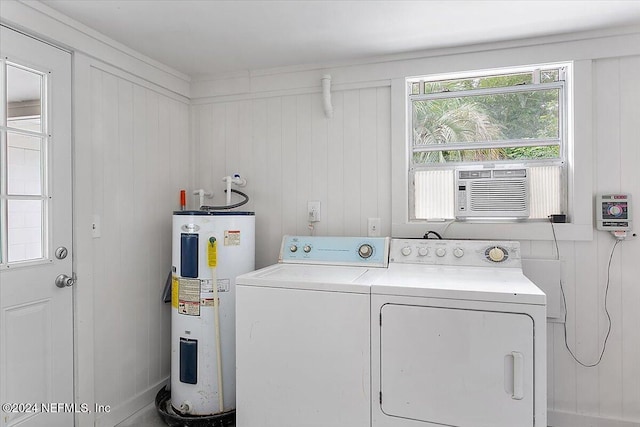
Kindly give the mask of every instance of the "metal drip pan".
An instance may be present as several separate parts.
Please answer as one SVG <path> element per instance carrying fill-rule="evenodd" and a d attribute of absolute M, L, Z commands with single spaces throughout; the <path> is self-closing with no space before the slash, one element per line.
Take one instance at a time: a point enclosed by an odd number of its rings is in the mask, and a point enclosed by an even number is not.
<path fill-rule="evenodd" d="M 235 418 L 236 413 L 235 409 L 233 410 L 213 415 L 197 416 L 185 415 L 177 413 L 171 405 L 171 392 L 164 386 L 157 394 L 155 400 L 155 405 L 159 415 L 168 426 L 173 427 L 218 427 L 235 426 Z"/>

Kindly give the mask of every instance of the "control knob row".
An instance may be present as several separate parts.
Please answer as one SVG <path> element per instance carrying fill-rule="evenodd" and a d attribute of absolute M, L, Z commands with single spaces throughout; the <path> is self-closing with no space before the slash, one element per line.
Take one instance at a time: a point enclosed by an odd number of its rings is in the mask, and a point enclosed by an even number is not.
<path fill-rule="evenodd" d="M 362 258 L 367 259 L 373 255 L 373 247 L 368 244 L 362 244 L 358 249 L 358 253 Z M 312 249 L 310 245 L 304 245 L 302 250 L 306 253 L 310 253 Z M 294 244 L 289 247 L 290 252 L 294 253 L 298 251 L 298 246 Z"/>
<path fill-rule="evenodd" d="M 407 256 L 411 255 L 412 251 L 412 248 L 408 246 L 401 248 L 401 251 L 402 255 Z M 418 248 L 418 255 L 421 256 L 426 256 L 428 253 L 428 249 L 423 247 L 419 247 L 421 248 Z"/>
<path fill-rule="evenodd" d="M 311 251 L 311 247 L 310 245 L 306 245 L 302 248 L 305 253 L 309 253 Z M 296 245 L 291 245 L 289 249 L 292 253 L 296 252 L 298 250 L 298 246 Z"/>
<path fill-rule="evenodd" d="M 412 249 L 410 246 L 406 246 L 401 249 L 401 254 L 404 256 L 408 256 L 412 254 Z M 459 248 L 455 248 L 453 251 L 453 255 L 458 258 L 461 258 L 464 254 L 463 249 Z M 435 252 L 438 257 L 444 257 L 447 252 L 445 248 L 439 247 L 441 248 L 437 248 Z M 428 249 L 421 246 L 418 250 L 418 256 L 426 256 L 428 253 Z"/>

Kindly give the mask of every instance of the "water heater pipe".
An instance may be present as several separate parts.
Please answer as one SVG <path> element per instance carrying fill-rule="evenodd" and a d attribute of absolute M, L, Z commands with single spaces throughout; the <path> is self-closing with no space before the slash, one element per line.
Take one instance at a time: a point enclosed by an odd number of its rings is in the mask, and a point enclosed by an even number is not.
<path fill-rule="evenodd" d="M 225 180 L 226 184 L 226 193 L 225 191 L 226 197 L 226 204 L 227 206 L 231 204 L 231 186 L 232 180 L 230 176 L 228 176 L 222 179 Z"/>
<path fill-rule="evenodd" d="M 322 92 L 324 111 L 326 117 L 329 118 L 333 117 L 333 108 L 331 100 L 331 76 L 330 74 L 323 75 L 321 80 L 322 84 Z"/>
<path fill-rule="evenodd" d="M 235 174 L 232 176 L 227 176 L 223 177 L 223 180 L 226 184 L 226 205 L 229 206 L 231 205 L 231 192 L 232 194 L 231 185 L 232 183 L 240 187 L 244 187 L 247 183 L 246 179 L 242 178 L 239 174 Z"/>
<path fill-rule="evenodd" d="M 199 204 L 196 209 L 200 209 L 200 207 L 204 205 L 204 199 L 205 197 L 210 198 L 214 197 L 212 192 L 207 192 L 203 189 L 198 189 L 193 192 L 194 195 L 199 196 Z"/>

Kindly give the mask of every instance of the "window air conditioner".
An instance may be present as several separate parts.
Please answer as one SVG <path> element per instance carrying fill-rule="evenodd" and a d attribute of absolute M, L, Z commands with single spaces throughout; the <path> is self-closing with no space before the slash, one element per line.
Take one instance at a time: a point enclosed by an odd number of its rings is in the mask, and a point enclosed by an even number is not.
<path fill-rule="evenodd" d="M 529 193 L 528 170 L 521 167 L 521 169 L 493 169 L 457 170 L 455 179 L 456 193 L 455 215 L 457 219 L 480 218 L 508 218 L 519 219 L 528 218 L 530 214 L 529 205 Z"/>

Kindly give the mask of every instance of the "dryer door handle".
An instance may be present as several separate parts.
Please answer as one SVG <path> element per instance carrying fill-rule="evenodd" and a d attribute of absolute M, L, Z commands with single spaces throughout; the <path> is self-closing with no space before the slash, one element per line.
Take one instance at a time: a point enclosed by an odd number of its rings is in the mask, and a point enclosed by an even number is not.
<path fill-rule="evenodd" d="M 513 390 L 512 399 L 517 400 L 522 400 L 524 397 L 524 357 L 522 353 L 515 351 L 511 353 L 513 358 Z"/>

